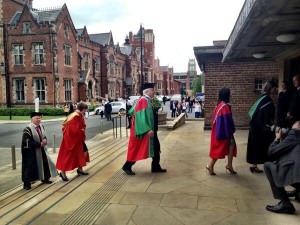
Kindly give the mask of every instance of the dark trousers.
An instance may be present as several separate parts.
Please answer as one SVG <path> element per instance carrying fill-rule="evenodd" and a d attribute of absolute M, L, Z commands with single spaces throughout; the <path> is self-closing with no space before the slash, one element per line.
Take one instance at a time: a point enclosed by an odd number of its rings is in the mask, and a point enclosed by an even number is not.
<path fill-rule="evenodd" d="M 286 191 L 284 187 L 277 187 L 274 181 L 274 179 L 271 172 L 270 167 L 269 165 L 273 163 L 272 162 L 268 162 L 264 164 L 264 170 L 267 177 L 269 181 L 273 195 L 274 198 L 285 202 L 289 201 L 289 199 L 287 195 Z M 299 192 L 300 190 L 300 183 L 295 183 L 297 184 L 290 184 Z"/>
<path fill-rule="evenodd" d="M 154 134 L 154 157 L 152 159 L 152 170 L 157 170 L 161 169 L 160 164 L 160 143 L 156 131 Z M 133 165 L 136 163 L 134 162 L 126 161 L 124 165 L 123 164 L 123 169 L 127 170 L 131 170 Z"/>
<path fill-rule="evenodd" d="M 171 116 L 172 118 L 176 117 L 176 109 L 172 109 Z"/>

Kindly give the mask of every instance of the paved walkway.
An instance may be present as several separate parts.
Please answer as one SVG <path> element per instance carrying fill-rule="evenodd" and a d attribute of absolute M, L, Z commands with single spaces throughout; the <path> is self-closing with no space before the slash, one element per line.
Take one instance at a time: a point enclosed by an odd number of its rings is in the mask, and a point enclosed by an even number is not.
<path fill-rule="evenodd" d="M 52 185 L 33 184 L 33 190 L 27 192 L 20 187 L 5 196 L 0 196 L 0 224 L 60 224 L 131 225 L 180 225 L 185 224 L 206 225 L 300 225 L 300 204 L 292 200 L 298 213 L 294 215 L 284 215 L 271 213 L 265 210 L 265 204 L 274 204 L 278 201 L 273 199 L 269 185 L 264 174 L 251 174 L 245 159 L 247 131 L 240 130 L 236 132 L 236 139 L 238 147 L 238 157 L 234 159 L 234 169 L 239 173 L 235 175 L 228 174 L 225 170 L 226 160 L 219 160 L 215 167 L 216 176 L 211 176 L 206 173 L 205 167 L 210 160 L 208 156 L 210 137 L 210 131 L 203 131 L 203 121 L 186 121 L 185 125 L 173 131 L 165 130 L 159 130 L 159 138 L 162 146 L 161 165 L 169 171 L 164 174 L 154 174 L 150 172 L 151 159 L 140 161 L 134 166 L 135 176 L 128 176 L 120 169 L 125 160 L 126 154 L 127 138 L 112 141 L 108 135 L 104 138 L 96 137 L 88 143 L 90 148 L 93 161 L 86 167 L 91 175 L 78 177 L 74 172 L 67 173 L 71 181 L 64 182 L 57 178 Z"/>

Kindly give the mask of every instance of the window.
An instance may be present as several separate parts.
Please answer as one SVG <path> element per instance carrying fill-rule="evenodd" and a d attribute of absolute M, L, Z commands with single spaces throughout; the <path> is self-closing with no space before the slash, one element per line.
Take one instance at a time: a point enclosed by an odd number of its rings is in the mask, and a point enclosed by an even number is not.
<path fill-rule="evenodd" d="M 39 79 L 34 79 L 35 96 L 35 98 L 39 98 L 40 101 L 44 102 L 45 100 L 45 79 L 43 78 L 37 78 Z"/>
<path fill-rule="evenodd" d="M 65 64 L 66 65 L 71 65 L 71 47 L 66 45 L 64 47 Z"/>
<path fill-rule="evenodd" d="M 255 79 L 255 88 L 254 86 L 255 90 L 256 91 L 261 91 L 263 86 L 263 80 L 261 79 Z"/>
<path fill-rule="evenodd" d="M 30 34 L 31 33 L 30 26 L 30 22 L 24 22 L 23 25 L 23 34 Z"/>
<path fill-rule="evenodd" d="M 84 56 L 84 69 L 87 70 L 89 69 L 90 57 L 90 55 L 86 53 Z"/>
<path fill-rule="evenodd" d="M 23 65 L 23 45 L 15 45 L 13 46 L 13 50 L 14 64 L 17 65 Z"/>
<path fill-rule="evenodd" d="M 65 37 L 67 37 L 68 39 L 69 35 L 69 26 L 70 25 L 66 24 L 64 26 L 64 33 Z"/>
<path fill-rule="evenodd" d="M 96 57 L 95 60 L 95 71 L 98 72 L 100 71 L 100 61 L 99 57 Z"/>
<path fill-rule="evenodd" d="M 162 89 L 162 86 L 160 82 L 159 82 L 157 87 L 159 88 L 157 89 Z"/>
<path fill-rule="evenodd" d="M 65 94 L 65 101 L 72 101 L 72 80 L 64 80 Z"/>
<path fill-rule="evenodd" d="M 34 44 L 34 64 L 43 64 L 44 62 L 44 48 L 43 44 Z"/>
<path fill-rule="evenodd" d="M 25 83 L 24 79 L 16 79 L 14 80 L 15 90 L 15 96 L 16 102 L 24 102 L 25 100 L 25 90 L 24 92 Z"/>

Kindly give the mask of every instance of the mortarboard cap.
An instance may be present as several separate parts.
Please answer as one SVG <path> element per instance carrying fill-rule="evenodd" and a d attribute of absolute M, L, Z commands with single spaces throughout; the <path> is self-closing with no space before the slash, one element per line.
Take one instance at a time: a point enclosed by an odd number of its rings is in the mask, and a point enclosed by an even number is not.
<path fill-rule="evenodd" d="M 34 117 L 35 116 L 42 116 L 42 113 L 40 112 L 31 112 L 30 114 L 30 118 Z"/>
<path fill-rule="evenodd" d="M 156 83 L 144 83 L 142 89 L 143 90 L 150 88 L 154 88 L 154 87 Z"/>

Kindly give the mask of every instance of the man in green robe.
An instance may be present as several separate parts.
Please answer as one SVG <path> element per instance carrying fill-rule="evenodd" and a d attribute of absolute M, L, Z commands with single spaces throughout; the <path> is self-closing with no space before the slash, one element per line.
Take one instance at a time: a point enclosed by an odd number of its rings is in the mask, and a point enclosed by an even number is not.
<path fill-rule="evenodd" d="M 132 170 L 132 166 L 134 165 L 136 161 L 144 159 L 151 157 L 153 158 L 152 168 L 152 172 L 166 172 L 166 170 L 161 168 L 159 164 L 159 159 L 160 149 L 159 142 L 157 136 L 157 130 L 155 125 L 154 110 L 152 104 L 152 100 L 154 96 L 154 83 L 145 83 L 143 86 L 143 96 L 137 102 L 135 106 L 133 106 L 129 112 L 132 117 L 131 122 L 131 126 L 129 142 L 128 146 L 127 159 L 126 163 L 124 164 L 122 168 L 125 173 L 129 175 L 136 175 Z"/>

